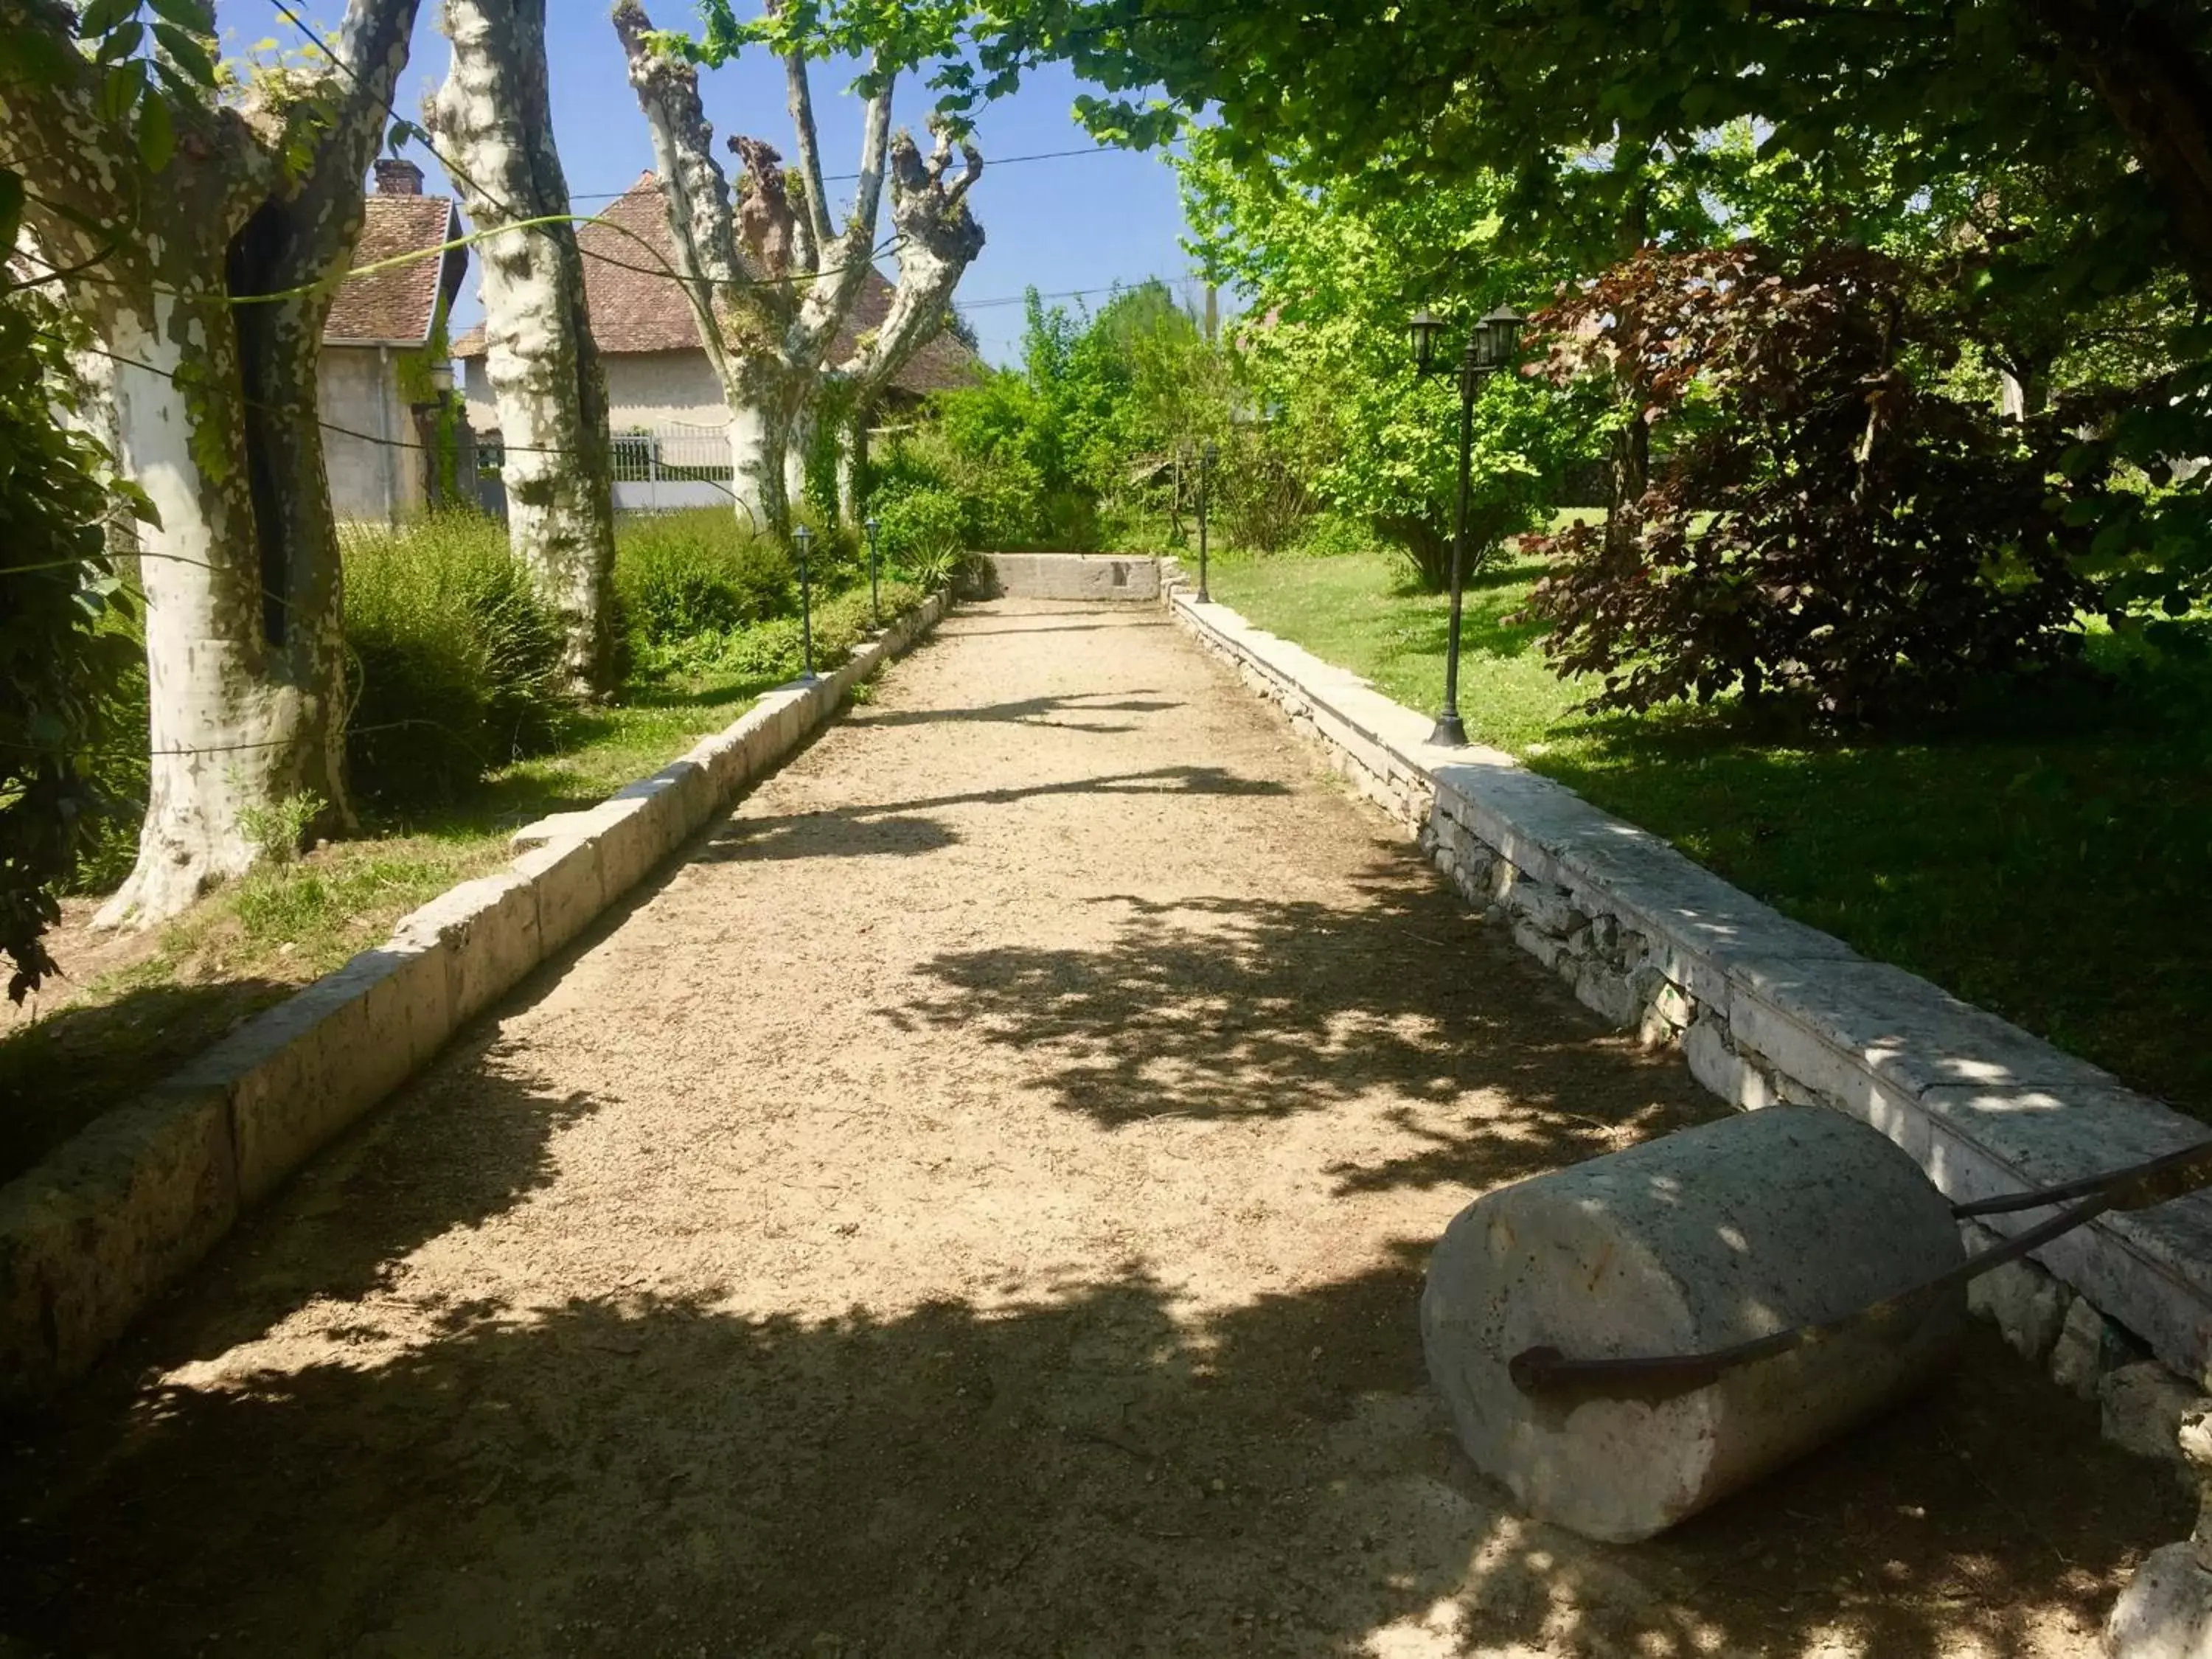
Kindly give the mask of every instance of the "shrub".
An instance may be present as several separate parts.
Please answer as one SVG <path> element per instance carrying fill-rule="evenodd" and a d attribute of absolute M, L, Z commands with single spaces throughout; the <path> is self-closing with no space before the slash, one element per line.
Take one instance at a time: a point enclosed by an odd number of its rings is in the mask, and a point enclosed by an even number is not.
<path fill-rule="evenodd" d="M 712 666 L 741 679 L 779 683 L 796 678 L 804 669 L 800 620 L 794 616 L 775 618 L 736 630 L 727 637 Z M 818 600 L 813 610 L 814 666 L 824 672 L 843 663 L 854 647 L 875 631 L 868 592 L 865 586 Z M 921 602 L 923 591 L 907 582 L 892 578 L 881 583 L 882 613 L 888 619 Z"/>
<path fill-rule="evenodd" d="M 967 550 L 968 506 L 953 489 L 928 486 L 890 497 L 874 513 L 879 522 L 879 546 L 884 560 L 902 571 L 931 573 L 951 562 L 957 562 Z"/>
<path fill-rule="evenodd" d="M 91 823 L 102 815 L 107 799 L 82 764 L 86 753 L 118 724 L 113 696 L 134 660 L 119 580 L 107 553 L 104 522 L 112 506 L 106 451 L 56 415 L 56 407 L 76 408 L 77 390 L 57 332 L 61 321 L 35 296 L 14 297 L 0 312 L 0 955 L 9 965 L 8 994 L 17 1001 L 57 969 L 41 938 L 59 916 L 56 895 L 75 873 Z M 125 498 L 143 518 L 152 516 L 144 497 L 132 490 Z"/>
<path fill-rule="evenodd" d="M 355 788 L 366 796 L 401 802 L 449 797 L 493 769 L 551 745 L 564 703 L 560 687 L 561 632 L 509 553 L 503 527 L 477 514 L 438 514 L 398 532 L 362 532 L 348 536 L 343 548 L 346 641 L 358 665 L 359 688 L 349 724 L 348 754 Z"/>
<path fill-rule="evenodd" d="M 728 512 L 708 507 L 668 514 L 629 515 L 618 526 L 615 585 L 625 632 L 638 661 L 648 661 L 657 647 L 666 647 L 785 613 L 794 603 L 791 561 L 775 540 L 753 532 Z"/>
<path fill-rule="evenodd" d="M 1954 703 L 1970 684 L 2045 665 L 2079 652 L 2078 612 L 2093 597 L 2069 567 L 2089 533 L 2068 526 L 2048 482 L 2068 438 L 2062 413 L 2019 427 L 1933 389 L 1954 349 L 1911 269 L 1868 249 L 1826 248 L 1790 270 L 1747 245 L 1716 253 L 1643 252 L 1542 316 L 1555 378 L 1625 373 L 1643 407 L 1680 435 L 1613 550 L 1589 524 L 1528 544 L 1556 562 L 1531 599 L 1529 614 L 1553 625 L 1546 652 L 1565 672 L 1604 677 L 1591 707 L 1638 709 L 1685 696 L 1704 701 L 1730 691 L 1788 698 L 1826 720 L 1863 720 Z"/>

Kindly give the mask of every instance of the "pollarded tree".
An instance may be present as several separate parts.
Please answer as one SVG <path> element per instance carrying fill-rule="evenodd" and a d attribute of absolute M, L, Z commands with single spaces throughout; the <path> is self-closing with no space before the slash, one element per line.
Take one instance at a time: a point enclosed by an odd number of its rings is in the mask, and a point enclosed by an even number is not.
<path fill-rule="evenodd" d="M 380 145 L 416 10 L 415 0 L 350 0 L 330 64 L 317 70 L 273 72 L 222 90 L 212 61 L 214 16 L 203 0 L 153 0 L 154 21 L 143 23 L 137 0 L 0 0 L 0 113 L 28 195 L 22 223 L 31 246 L 113 356 L 118 461 L 159 514 L 140 531 L 150 701 L 151 783 L 137 866 L 100 920 L 150 921 L 183 908 L 214 880 L 244 871 L 257 855 L 249 821 L 282 799 L 312 793 L 343 811 L 343 685 L 339 561 L 316 410 L 317 367 L 324 322 L 365 216 L 363 177 Z"/>
<path fill-rule="evenodd" d="M 824 410 L 848 423 L 941 326 L 952 289 L 984 242 L 964 200 L 983 165 L 972 143 L 959 145 L 963 167 L 952 173 L 953 137 L 941 131 L 927 158 L 909 135 L 890 131 L 890 104 L 905 44 L 874 50 L 865 76 L 860 163 L 853 206 L 842 228 L 834 225 L 828 207 L 805 46 L 794 42 L 781 50 L 799 159 L 788 173 L 776 149 L 744 135 L 729 141 L 744 171 L 738 203 L 713 152 L 691 56 L 717 62 L 741 43 L 711 32 L 703 47 L 657 33 L 639 0 L 622 0 L 613 14 L 664 184 L 678 270 L 691 295 L 703 343 L 728 402 L 734 483 L 740 509 L 781 534 L 789 524 L 794 455 L 803 453 L 815 416 Z M 887 174 L 899 275 L 887 317 L 840 362 L 831 354 L 867 280 Z"/>
<path fill-rule="evenodd" d="M 611 690 L 615 675 L 612 579 L 614 553 L 610 439 L 605 375 L 587 319 L 581 261 L 569 216 L 569 198 L 552 131 L 544 35 L 545 0 L 443 0 L 443 22 L 453 50 L 447 79 L 428 100 L 427 122 L 443 143 L 479 241 L 488 373 L 501 420 L 511 548 L 562 624 L 567 641 L 565 668 L 573 690 L 587 695 Z"/>

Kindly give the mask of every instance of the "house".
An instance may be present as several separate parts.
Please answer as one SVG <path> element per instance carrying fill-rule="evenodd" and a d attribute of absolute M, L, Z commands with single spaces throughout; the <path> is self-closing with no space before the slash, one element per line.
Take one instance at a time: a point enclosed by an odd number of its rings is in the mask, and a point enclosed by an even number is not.
<path fill-rule="evenodd" d="M 461 234 L 459 216 L 452 199 L 422 195 L 422 173 L 413 162 L 390 158 L 379 160 L 351 273 L 338 289 L 325 326 L 319 374 L 318 404 L 333 511 L 338 520 L 393 523 L 423 510 L 433 500 L 435 416 L 450 373 L 441 347 L 447 317 L 467 268 L 466 250 L 451 246 Z"/>
<path fill-rule="evenodd" d="M 682 283 L 673 276 L 673 251 L 659 180 L 649 172 L 578 233 L 590 326 L 604 365 L 615 447 L 616 505 L 623 508 L 723 504 L 730 459 L 725 435 L 728 417 L 720 383 L 699 339 L 696 319 Z M 893 420 L 932 392 L 970 385 L 985 372 L 977 354 L 950 333 L 941 333 L 917 352 L 889 388 L 879 412 Z M 479 438 L 495 441 L 499 420 L 486 372 L 484 337 L 479 327 L 456 342 L 455 355 L 463 361 L 469 421 Z M 894 296 L 891 283 L 871 268 L 848 325 L 831 350 L 834 361 L 849 353 L 858 335 L 880 325 Z"/>

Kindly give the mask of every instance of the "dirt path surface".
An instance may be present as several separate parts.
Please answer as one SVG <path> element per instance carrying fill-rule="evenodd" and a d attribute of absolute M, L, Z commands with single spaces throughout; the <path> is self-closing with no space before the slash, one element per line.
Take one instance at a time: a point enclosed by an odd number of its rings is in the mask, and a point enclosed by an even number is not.
<path fill-rule="evenodd" d="M 2077 1655 L 2140 1553 L 2188 1529 L 2171 1479 L 2098 1443 L 2094 1415 L 1987 1342 L 1932 1394 L 1651 1547 L 1607 1550 L 1523 1521 L 1463 1462 L 1425 1384 L 1414 1313 L 1425 1245 L 1474 1192 L 1709 1115 L 1678 1062 L 1641 1056 L 1464 910 L 1387 827 L 1317 772 L 1314 756 L 1154 613 L 1003 605 L 970 608 L 566 962 L 533 981 L 240 1233 L 60 1416 L 29 1426 L 0 1472 L 0 1654 L 686 1655 Z"/>

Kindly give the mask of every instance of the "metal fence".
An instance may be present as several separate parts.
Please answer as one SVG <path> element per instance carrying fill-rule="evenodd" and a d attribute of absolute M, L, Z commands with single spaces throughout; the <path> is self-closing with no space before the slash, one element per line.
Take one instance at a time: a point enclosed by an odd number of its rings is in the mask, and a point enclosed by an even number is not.
<path fill-rule="evenodd" d="M 732 471 L 726 433 L 722 427 L 672 422 L 658 427 L 613 434 L 611 456 L 615 508 L 618 511 L 666 511 L 695 507 L 729 505 Z M 497 436 L 479 439 L 477 447 L 477 496 L 486 511 L 504 518 L 506 507 L 502 448 Z"/>

